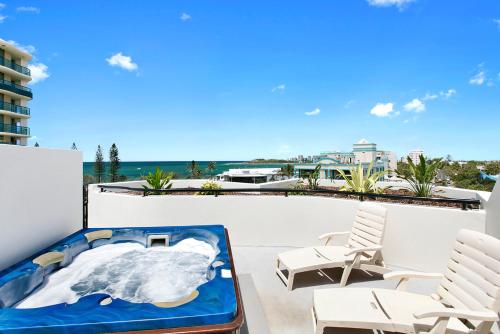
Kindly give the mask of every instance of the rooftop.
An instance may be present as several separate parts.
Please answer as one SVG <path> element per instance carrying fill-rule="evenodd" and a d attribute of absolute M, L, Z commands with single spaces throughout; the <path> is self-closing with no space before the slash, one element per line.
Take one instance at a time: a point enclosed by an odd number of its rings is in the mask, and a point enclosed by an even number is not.
<path fill-rule="evenodd" d="M 289 291 L 275 272 L 277 255 L 285 251 L 319 245 L 318 236 L 326 232 L 350 231 L 360 202 L 357 198 L 335 198 L 316 196 L 285 196 L 226 194 L 222 196 L 171 195 L 165 196 L 141 196 L 119 191 L 103 191 L 96 185 L 91 185 L 82 199 L 82 157 L 81 152 L 5 146 L 0 149 L 0 159 L 13 163 L 0 165 L 0 175 L 11 175 L 0 189 L 2 201 L 3 221 L 15 222 L 0 235 L 0 268 L 4 268 L 63 238 L 85 226 L 99 228 L 222 224 L 227 228 L 231 242 L 237 276 L 240 283 L 247 323 L 241 333 L 276 334 L 312 333 L 311 309 L 313 292 L 317 289 L 338 288 L 342 271 L 337 269 L 313 271 L 297 275 L 293 290 Z M 498 185 L 491 194 L 459 189 L 446 189 L 448 196 L 481 199 L 481 208 L 470 210 L 384 202 L 377 203 L 387 210 L 387 221 L 382 253 L 386 264 L 390 270 L 404 269 L 429 272 L 444 272 L 456 235 L 460 229 L 468 229 L 500 237 L 500 188 Z M 346 287 L 376 287 L 394 289 L 394 281 L 383 280 L 380 275 L 354 269 Z M 435 290 L 438 282 L 434 280 L 415 280 L 409 286 L 410 291 L 428 295 Z M 175 180 L 177 187 L 199 186 L 203 180 Z M 33 173 L 31 169 L 35 164 L 39 172 Z M 346 241 L 339 238 L 335 243 L 342 244 Z M 499 330 L 497 325 L 492 330 L 498 334 Z M 332 303 L 345 302 L 332 299 Z M 22 175 L 24 182 L 17 182 Z"/>

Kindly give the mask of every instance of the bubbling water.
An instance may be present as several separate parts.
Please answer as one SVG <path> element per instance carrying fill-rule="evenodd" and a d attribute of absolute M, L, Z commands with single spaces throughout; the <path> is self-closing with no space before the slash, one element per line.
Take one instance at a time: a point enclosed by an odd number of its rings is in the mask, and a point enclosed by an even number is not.
<path fill-rule="evenodd" d="M 99 293 L 107 294 L 114 298 L 118 298 L 136 303 L 166 302 L 177 300 L 189 295 L 199 286 L 207 282 L 207 269 L 216 257 L 216 251 L 212 246 L 205 242 L 192 238 L 188 238 L 171 247 L 156 247 L 148 248 L 136 243 L 125 243 L 104 245 L 84 252 L 78 255 L 69 266 L 61 269 L 49 276 L 44 286 L 40 288 L 18 304 L 16 308 L 31 308 L 47 306 L 62 303 L 73 303 L 83 296 Z"/>

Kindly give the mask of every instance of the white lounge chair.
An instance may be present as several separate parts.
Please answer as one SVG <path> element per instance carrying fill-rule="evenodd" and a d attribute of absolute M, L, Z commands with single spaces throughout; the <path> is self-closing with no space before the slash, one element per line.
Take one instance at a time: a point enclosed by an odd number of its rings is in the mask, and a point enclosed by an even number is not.
<path fill-rule="evenodd" d="M 297 273 L 334 268 L 344 268 L 340 284 L 341 286 L 345 285 L 352 269 L 360 269 L 375 272 L 382 274 L 389 271 L 384 264 L 381 251 L 386 222 L 387 209 L 378 204 L 364 202 L 359 205 L 351 231 L 327 233 L 319 237 L 320 240 L 326 240 L 324 246 L 302 248 L 278 254 L 276 272 L 291 292 L 293 287 L 294 277 Z M 331 240 L 342 235 L 350 235 L 347 243 L 342 246 L 334 246 L 328 245 Z M 283 273 L 283 269 L 289 272 L 287 276 Z"/>
<path fill-rule="evenodd" d="M 327 289 L 314 291 L 314 299 L 312 312 L 315 334 L 322 334 L 327 327 L 357 328 L 404 333 L 428 332 L 433 334 L 464 333 L 485 334 L 489 332 L 494 322 L 498 320 L 498 312 L 500 308 L 500 240 L 478 232 L 467 230 L 461 230 L 458 235 L 445 275 L 413 272 L 392 272 L 383 276 L 387 279 L 399 279 L 396 290 L 360 288 Z M 436 293 L 430 296 L 406 292 L 406 284 L 410 278 L 442 278 Z"/>

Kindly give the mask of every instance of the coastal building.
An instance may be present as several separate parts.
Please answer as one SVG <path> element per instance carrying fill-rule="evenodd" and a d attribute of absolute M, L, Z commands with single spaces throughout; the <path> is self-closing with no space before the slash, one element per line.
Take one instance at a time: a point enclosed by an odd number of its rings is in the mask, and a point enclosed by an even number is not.
<path fill-rule="evenodd" d="M 337 151 L 329 152 L 323 152 L 318 156 L 314 156 L 313 163 L 295 164 L 295 169 L 300 176 L 304 176 L 311 172 L 319 164 L 321 165 L 320 178 L 327 179 L 336 179 L 340 178 L 338 170 L 342 170 L 348 175 L 351 169 L 356 167 L 361 163 L 366 170 L 371 163 L 374 162 L 373 171 L 394 171 L 397 167 L 397 158 L 395 152 L 378 150 L 376 144 L 368 142 L 365 138 L 354 144 L 351 152 L 341 152 Z"/>
<path fill-rule="evenodd" d="M 244 168 L 240 169 L 229 169 L 229 170 L 217 175 L 216 178 L 219 181 L 233 182 L 248 183 L 254 183 L 256 184 L 286 179 L 287 177 L 280 174 L 280 168 Z"/>
<path fill-rule="evenodd" d="M 416 149 L 409 152 L 408 157 L 412 160 L 414 164 L 418 164 L 419 163 L 419 159 L 420 155 L 424 155 L 424 151 L 421 149 Z"/>
<path fill-rule="evenodd" d="M 30 110 L 27 105 L 32 98 L 32 90 L 26 86 L 31 79 L 31 74 L 27 64 L 32 58 L 27 52 L 1 39 L 0 40 L 0 144 L 27 145 L 27 141 L 30 136 L 30 130 L 28 126 L 28 121 L 30 117 Z"/>

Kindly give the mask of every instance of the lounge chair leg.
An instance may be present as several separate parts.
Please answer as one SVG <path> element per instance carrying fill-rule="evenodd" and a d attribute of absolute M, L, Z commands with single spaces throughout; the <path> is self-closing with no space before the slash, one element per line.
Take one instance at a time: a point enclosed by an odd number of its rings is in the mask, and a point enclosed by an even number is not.
<path fill-rule="evenodd" d="M 324 330 L 324 326 L 321 324 L 318 325 L 317 319 L 316 316 L 314 309 L 312 306 L 311 311 L 313 325 L 313 329 L 315 334 L 323 334 Z"/>
<path fill-rule="evenodd" d="M 289 270 L 288 273 L 288 279 L 287 286 L 289 291 L 292 291 L 293 289 L 294 277 L 295 273 L 294 273 Z"/>
<path fill-rule="evenodd" d="M 346 284 L 349 276 L 351 272 L 353 264 L 349 264 L 344 268 L 343 273 L 341 279 L 340 285 L 341 287 L 345 287 Z"/>

